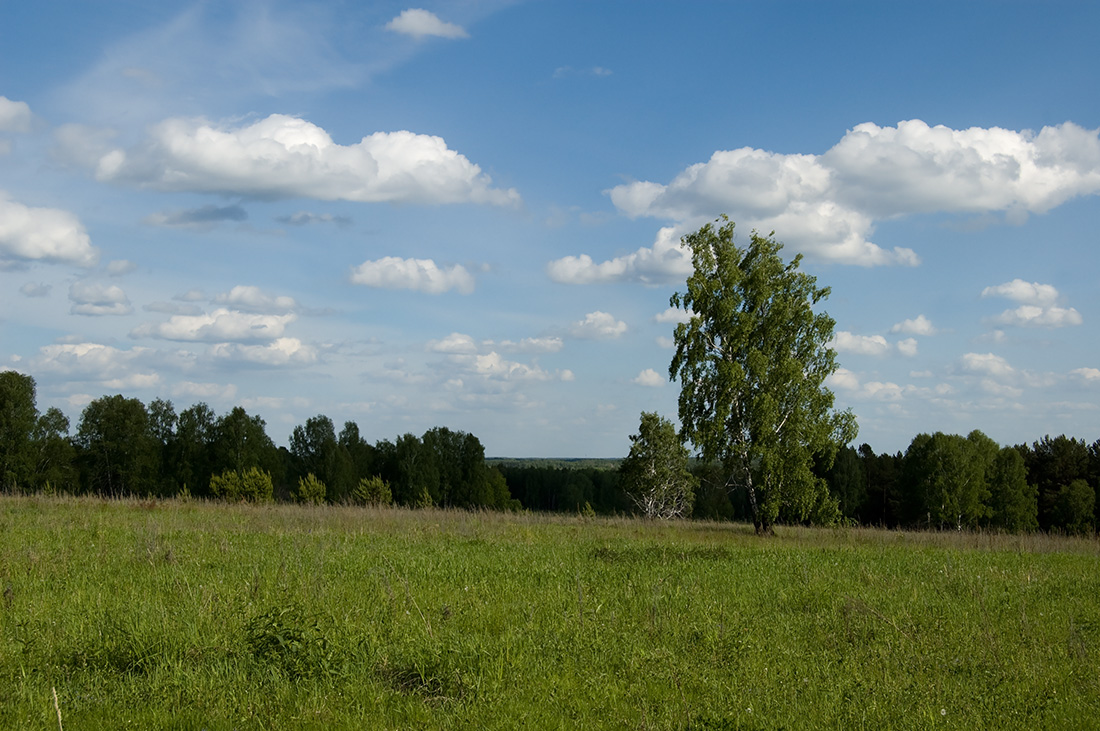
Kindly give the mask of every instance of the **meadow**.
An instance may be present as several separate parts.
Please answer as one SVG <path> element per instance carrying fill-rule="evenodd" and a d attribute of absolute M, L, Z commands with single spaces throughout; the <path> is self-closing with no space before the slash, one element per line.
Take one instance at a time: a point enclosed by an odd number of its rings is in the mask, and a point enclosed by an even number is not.
<path fill-rule="evenodd" d="M 1096 728 L 1100 714 L 1100 546 L 1096 539 L 781 527 L 775 537 L 759 538 L 745 525 L 453 511 L 286 505 L 232 505 L 194 501 L 131 501 L 40 497 L 0 497 L 0 729 L 160 728 L 179 729 L 759 729 Z"/>

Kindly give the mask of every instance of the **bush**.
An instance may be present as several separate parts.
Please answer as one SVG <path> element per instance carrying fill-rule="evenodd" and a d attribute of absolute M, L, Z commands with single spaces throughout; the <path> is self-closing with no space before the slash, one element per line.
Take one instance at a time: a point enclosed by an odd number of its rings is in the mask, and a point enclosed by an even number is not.
<path fill-rule="evenodd" d="M 295 496 L 298 502 L 315 504 L 324 503 L 326 494 L 326 485 L 311 472 L 305 478 L 299 478 Z"/>
<path fill-rule="evenodd" d="M 273 482 L 270 474 L 253 467 L 242 474 L 234 470 L 226 470 L 220 475 L 212 475 L 210 483 L 210 492 L 216 498 L 232 501 L 265 502 L 270 501 L 273 496 Z"/>
<path fill-rule="evenodd" d="M 379 506 L 388 506 L 393 504 L 393 498 L 389 483 L 385 481 L 379 476 L 375 476 L 368 478 L 361 478 L 350 496 L 355 504 Z"/>

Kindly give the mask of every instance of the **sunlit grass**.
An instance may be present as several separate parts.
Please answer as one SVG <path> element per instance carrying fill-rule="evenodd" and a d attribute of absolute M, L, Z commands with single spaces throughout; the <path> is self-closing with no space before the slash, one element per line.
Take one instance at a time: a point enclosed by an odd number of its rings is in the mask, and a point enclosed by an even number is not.
<path fill-rule="evenodd" d="M 748 526 L 462 512 L 2 497 L 0 504 L 0 727 L 57 729 L 53 688 L 67 728 L 683 728 L 1090 728 L 1100 716 L 1100 544 L 1093 540 L 1030 536 L 781 528 L 775 538 L 757 538 Z"/>

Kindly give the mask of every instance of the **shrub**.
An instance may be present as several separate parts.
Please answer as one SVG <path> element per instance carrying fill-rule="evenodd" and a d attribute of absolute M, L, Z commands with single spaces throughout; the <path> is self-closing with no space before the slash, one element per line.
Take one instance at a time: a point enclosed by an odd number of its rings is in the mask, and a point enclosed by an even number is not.
<path fill-rule="evenodd" d="M 393 498 L 389 483 L 385 481 L 379 476 L 374 476 L 369 478 L 361 478 L 351 495 L 353 502 L 364 505 L 385 506 L 393 505 Z"/>
<path fill-rule="evenodd" d="M 265 502 L 270 501 L 273 495 L 273 483 L 270 474 L 253 467 L 242 474 L 234 470 L 226 470 L 220 475 L 212 475 L 210 483 L 210 492 L 216 498 L 232 501 Z"/>
<path fill-rule="evenodd" d="M 295 496 L 298 502 L 316 504 L 324 502 L 326 494 L 326 485 L 311 472 L 305 478 L 299 478 Z"/>

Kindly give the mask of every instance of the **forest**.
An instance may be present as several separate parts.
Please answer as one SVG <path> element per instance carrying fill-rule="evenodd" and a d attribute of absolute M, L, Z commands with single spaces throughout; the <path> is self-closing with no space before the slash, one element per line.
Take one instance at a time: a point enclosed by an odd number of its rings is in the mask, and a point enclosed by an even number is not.
<path fill-rule="evenodd" d="M 287 447 L 275 446 L 263 419 L 238 406 L 220 416 L 203 402 L 177 412 L 171 401 L 156 399 L 148 404 L 120 395 L 103 396 L 88 403 L 74 429 L 59 408 L 38 412 L 34 377 L 12 371 L 0 372 L 0 486 L 5 492 L 317 502 L 627 515 L 637 513 L 636 503 L 620 484 L 619 460 L 488 459 L 477 436 L 443 427 L 369 444 L 353 420 L 338 429 L 329 417 L 320 414 L 293 428 Z M 815 469 L 816 477 L 825 481 L 837 512 L 831 517 L 780 515 L 782 523 L 841 522 L 852 525 L 939 529 L 984 529 L 1011 532 L 1045 531 L 1083 535 L 1097 532 L 1097 493 L 1100 488 L 1100 439 L 1090 443 L 1070 436 L 1045 436 L 1030 444 L 1001 446 L 978 430 L 967 435 L 917 434 L 905 452 L 877 454 L 869 444 L 842 447 L 829 467 Z M 751 520 L 751 511 L 743 492 L 728 487 L 719 467 L 693 459 L 690 470 L 698 479 L 691 518 L 731 521 Z"/>

